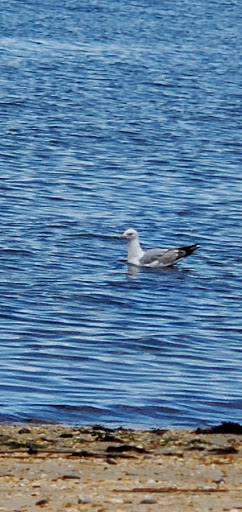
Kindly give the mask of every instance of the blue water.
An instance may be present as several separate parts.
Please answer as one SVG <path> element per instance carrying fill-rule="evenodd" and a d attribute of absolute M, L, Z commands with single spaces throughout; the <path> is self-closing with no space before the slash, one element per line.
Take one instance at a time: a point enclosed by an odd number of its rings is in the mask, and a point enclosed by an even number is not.
<path fill-rule="evenodd" d="M 0 44 L 0 185 L 1 189 L 0 242 L 0 421 L 58 421 L 75 424 L 97 423 L 138 427 L 177 426 L 196 426 L 230 420 L 241 421 L 242 395 L 242 319 L 241 296 L 242 274 L 241 232 L 242 210 L 241 145 L 242 106 L 241 99 L 242 69 L 241 34 L 242 3 L 238 0 L 162 0 L 113 1 L 103 0 L 27 0 L 23 1 L 1 1 Z M 130 225 L 139 230 L 144 247 L 171 246 L 199 243 L 200 249 L 174 269 L 130 272 L 126 264 L 126 246 L 116 236 Z"/>

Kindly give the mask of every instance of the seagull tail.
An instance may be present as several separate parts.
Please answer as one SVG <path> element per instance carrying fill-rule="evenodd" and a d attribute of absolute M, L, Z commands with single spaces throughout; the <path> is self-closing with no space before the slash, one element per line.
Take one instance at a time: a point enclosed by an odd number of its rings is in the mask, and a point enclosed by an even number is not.
<path fill-rule="evenodd" d="M 180 257 L 186 257 L 192 254 L 193 254 L 194 251 L 198 249 L 199 245 L 198 244 L 194 244 L 190 246 L 186 246 L 179 248 L 181 252 L 182 252 Z"/>

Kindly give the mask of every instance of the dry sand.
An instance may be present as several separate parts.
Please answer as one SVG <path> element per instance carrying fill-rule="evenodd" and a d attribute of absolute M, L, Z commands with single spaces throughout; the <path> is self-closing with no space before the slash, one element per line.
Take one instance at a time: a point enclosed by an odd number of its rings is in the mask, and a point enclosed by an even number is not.
<path fill-rule="evenodd" d="M 1 425 L 0 430 L 0 490 L 1 494 L 0 511 L 23 512 L 27 511 L 32 512 L 43 510 L 47 512 L 150 512 L 227 511 L 234 512 L 242 510 L 242 435 L 235 429 L 215 433 L 170 430 L 136 431 L 121 429 L 110 430 L 97 426 L 81 428 L 66 427 L 57 425 Z"/>

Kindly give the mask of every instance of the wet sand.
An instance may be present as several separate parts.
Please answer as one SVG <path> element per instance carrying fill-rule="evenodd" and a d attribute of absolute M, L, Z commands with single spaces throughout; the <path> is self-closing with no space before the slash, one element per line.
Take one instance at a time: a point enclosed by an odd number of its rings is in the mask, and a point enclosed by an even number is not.
<path fill-rule="evenodd" d="M 146 431 L 119 429 L 112 430 L 97 426 L 77 428 L 54 425 L 0 425 L 0 456 L 1 460 L 0 473 L 0 511 L 23 512 L 27 511 L 66 512 L 156 512 L 160 511 L 179 512 L 197 511 L 234 512 L 242 510 L 242 435 L 241 428 L 219 428 L 214 433 L 201 431 L 155 430 Z"/>

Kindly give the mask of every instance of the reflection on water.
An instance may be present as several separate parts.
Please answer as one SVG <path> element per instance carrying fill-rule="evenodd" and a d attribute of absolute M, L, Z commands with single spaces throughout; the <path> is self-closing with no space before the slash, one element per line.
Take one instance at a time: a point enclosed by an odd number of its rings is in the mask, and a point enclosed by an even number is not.
<path fill-rule="evenodd" d="M 152 268 L 148 267 L 140 267 L 136 265 L 127 263 L 127 270 L 126 274 L 128 278 L 134 278 L 138 276 L 140 272 L 162 273 L 167 272 L 189 272 L 189 269 L 181 269 L 176 265 L 165 267 Z"/>

